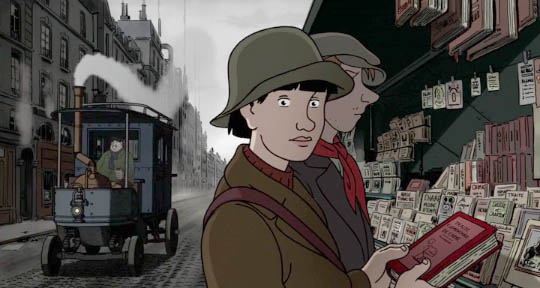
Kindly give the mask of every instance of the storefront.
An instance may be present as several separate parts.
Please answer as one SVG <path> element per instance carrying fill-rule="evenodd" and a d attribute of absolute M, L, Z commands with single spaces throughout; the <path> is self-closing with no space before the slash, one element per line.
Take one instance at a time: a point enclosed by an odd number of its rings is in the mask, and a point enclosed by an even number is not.
<path fill-rule="evenodd" d="M 540 282 L 540 255 L 523 254 L 538 245 L 540 229 L 527 226 L 527 219 L 540 220 L 540 151 L 533 146 L 540 141 L 540 107 L 540 23 L 536 1 L 433 1 L 448 4 L 448 9 L 437 13 L 408 6 L 412 1 L 319 1 L 315 0 L 303 28 L 308 33 L 339 32 L 352 35 L 381 60 L 380 67 L 386 71 L 386 81 L 373 89 L 381 98 L 366 109 L 354 132 L 354 145 L 358 161 L 366 160 L 362 168 L 371 220 L 377 247 L 391 243 L 411 243 L 420 238 L 398 239 L 404 234 L 392 234 L 390 229 L 402 220 L 416 223 L 425 222 L 426 233 L 460 211 L 497 228 L 503 248 L 487 260 L 476 264 L 453 283 L 457 287 L 486 287 L 490 284 L 501 284 L 520 287 L 533 287 Z M 487 203 L 505 200 L 508 210 L 491 213 Z M 509 255 L 514 240 L 523 244 Z M 454 32 L 453 36 L 440 37 L 441 30 Z M 469 10 L 460 9 L 461 3 L 467 3 Z M 418 221 L 414 213 L 428 217 Z M 468 26 L 459 27 L 462 22 Z"/>

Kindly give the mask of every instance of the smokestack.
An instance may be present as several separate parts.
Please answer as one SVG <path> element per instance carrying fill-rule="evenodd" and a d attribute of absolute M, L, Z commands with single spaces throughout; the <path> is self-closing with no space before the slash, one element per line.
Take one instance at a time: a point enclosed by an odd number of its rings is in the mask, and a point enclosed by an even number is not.
<path fill-rule="evenodd" d="M 81 112 L 75 112 L 74 127 L 74 154 L 81 152 L 82 121 L 82 117 Z M 73 86 L 74 100 L 75 101 L 74 106 L 75 109 L 81 109 L 83 105 L 83 98 L 85 87 L 83 86 Z"/>
<path fill-rule="evenodd" d="M 147 20 L 146 9 L 146 5 L 145 0 L 143 0 L 142 8 L 143 9 L 138 12 L 140 12 L 139 19 L 142 20 Z"/>

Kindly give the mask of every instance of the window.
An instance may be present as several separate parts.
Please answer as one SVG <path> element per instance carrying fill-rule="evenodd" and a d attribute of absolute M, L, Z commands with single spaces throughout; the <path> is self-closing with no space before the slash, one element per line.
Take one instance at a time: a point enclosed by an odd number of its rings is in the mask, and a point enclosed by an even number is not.
<path fill-rule="evenodd" d="M 51 33 L 50 28 L 46 23 L 42 22 L 41 25 L 41 55 L 50 58 L 52 58 L 51 47 L 52 37 Z"/>
<path fill-rule="evenodd" d="M 10 27 L 10 31 L 11 37 L 15 38 L 15 39 L 20 41 L 21 37 L 21 13 L 20 6 L 16 3 L 11 2 L 11 6 Z"/>
<path fill-rule="evenodd" d="M 68 20 L 68 1 L 66 0 L 61 0 L 60 3 L 60 15 L 62 19 L 63 20 L 67 22 Z"/>
<path fill-rule="evenodd" d="M 37 132 L 41 140 L 49 141 L 53 141 L 54 137 L 54 134 L 52 126 L 50 123 L 43 123 L 40 127 Z"/>
<path fill-rule="evenodd" d="M 66 128 L 64 128 L 62 129 L 61 138 L 61 144 L 64 145 L 71 145 L 72 142 L 71 137 L 70 131 Z"/>
<path fill-rule="evenodd" d="M 125 130 L 89 130 L 89 157 L 96 161 L 100 159 L 103 154 L 109 150 L 110 146 L 110 140 L 113 136 L 121 139 L 125 139 Z M 139 131 L 135 130 L 129 130 L 129 152 L 133 157 L 136 162 L 139 158 Z"/>
<path fill-rule="evenodd" d="M 69 107 L 68 90 L 68 88 L 66 84 L 62 82 L 60 84 L 59 82 L 58 93 L 58 99 L 59 107 L 61 108 L 65 108 Z"/>
<path fill-rule="evenodd" d="M 106 34 L 105 37 L 105 54 L 108 58 L 109 54 L 109 34 Z"/>
<path fill-rule="evenodd" d="M 67 69 L 69 68 L 68 53 L 68 41 L 66 38 L 62 38 L 61 40 L 60 59 L 60 66 Z"/>
<path fill-rule="evenodd" d="M 86 37 L 86 18 L 84 12 L 81 11 L 80 14 L 80 34 L 84 37 Z"/>
<path fill-rule="evenodd" d="M 51 96 L 51 83 L 49 75 L 46 73 L 42 72 L 40 76 L 40 91 L 39 106 L 44 107 L 45 105 L 45 100 L 49 97 Z"/>
<path fill-rule="evenodd" d="M 15 131 L 17 130 L 15 116 L 15 111 L 16 110 L 12 109 L 10 111 L 9 125 L 9 129 L 13 131 Z"/>
<path fill-rule="evenodd" d="M 21 81 L 21 55 L 20 53 L 16 51 L 12 51 L 11 58 L 11 89 L 13 94 L 17 96 L 20 95 Z"/>

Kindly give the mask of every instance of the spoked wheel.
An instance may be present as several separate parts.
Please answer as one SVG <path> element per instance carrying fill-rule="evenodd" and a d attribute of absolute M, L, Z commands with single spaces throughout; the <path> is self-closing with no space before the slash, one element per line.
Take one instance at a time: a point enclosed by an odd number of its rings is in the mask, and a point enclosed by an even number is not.
<path fill-rule="evenodd" d="M 61 265 L 62 242 L 58 236 L 54 235 L 55 236 L 48 236 L 44 242 L 42 247 L 41 256 L 41 265 L 44 276 L 54 276 L 58 275 Z"/>
<path fill-rule="evenodd" d="M 144 247 L 143 240 L 137 236 L 133 236 L 129 239 L 128 256 L 128 264 L 127 262 L 130 276 L 139 276 L 142 272 L 143 265 L 144 261 Z"/>
<path fill-rule="evenodd" d="M 86 252 L 87 254 L 94 255 L 98 254 L 101 248 L 100 246 L 85 245 L 84 248 L 85 246 Z"/>
<path fill-rule="evenodd" d="M 176 210 L 172 207 L 168 212 L 166 221 L 165 238 L 165 244 L 166 252 L 168 256 L 174 256 L 177 250 L 179 230 L 178 225 L 178 218 Z"/>

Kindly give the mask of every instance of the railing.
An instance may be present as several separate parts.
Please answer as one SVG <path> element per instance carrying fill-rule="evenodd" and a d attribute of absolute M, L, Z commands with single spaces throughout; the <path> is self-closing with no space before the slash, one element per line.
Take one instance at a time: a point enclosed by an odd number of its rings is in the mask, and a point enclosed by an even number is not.
<path fill-rule="evenodd" d="M 172 125 L 172 119 L 168 117 L 160 112 L 147 105 L 138 103 L 118 102 L 108 102 L 104 103 L 93 103 L 83 104 L 83 107 L 103 107 L 116 108 L 120 106 L 126 107 L 127 110 L 133 107 L 142 108 L 142 113 L 148 116 L 155 118 L 159 121 Z M 149 111 L 154 113 L 156 115 L 148 114 Z M 132 111 L 137 111 L 136 109 Z"/>

